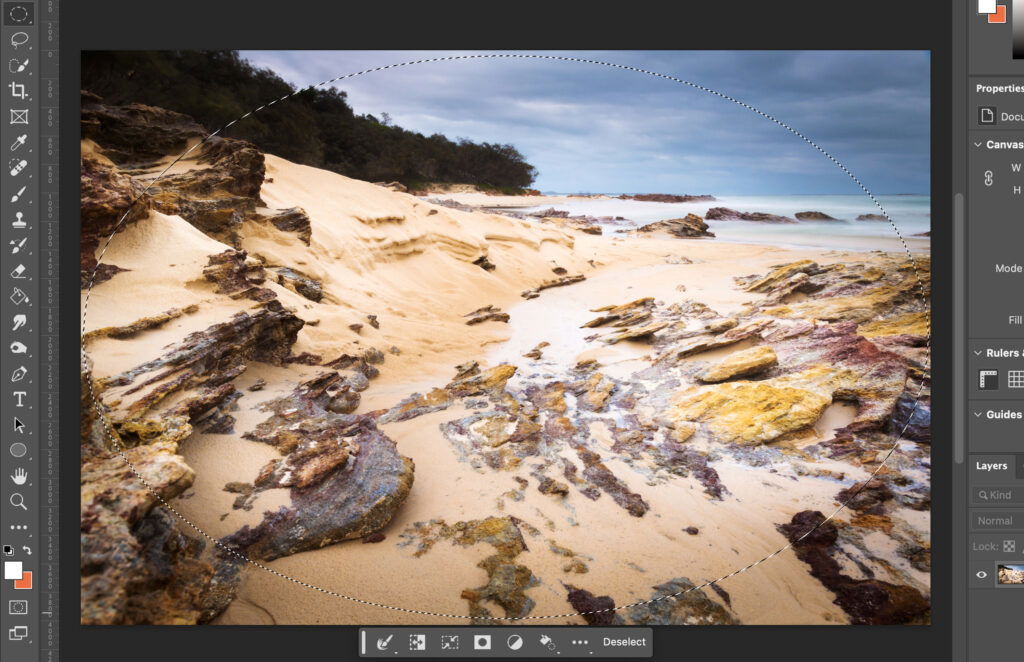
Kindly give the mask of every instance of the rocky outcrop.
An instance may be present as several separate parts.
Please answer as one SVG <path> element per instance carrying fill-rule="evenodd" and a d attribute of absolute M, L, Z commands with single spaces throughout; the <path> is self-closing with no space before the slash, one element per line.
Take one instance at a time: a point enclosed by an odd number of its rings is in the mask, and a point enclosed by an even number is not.
<path fill-rule="evenodd" d="M 565 286 L 580 282 L 586 279 L 585 275 L 580 274 L 569 275 L 558 278 L 545 281 L 533 289 L 527 290 L 521 293 L 521 296 L 526 299 L 538 298 L 540 292 L 546 289 Z"/>
<path fill-rule="evenodd" d="M 83 271 L 95 266 L 96 235 L 107 233 L 125 212 L 129 211 L 129 222 L 144 217 L 149 209 L 180 216 L 211 237 L 238 247 L 237 229 L 244 220 L 267 218 L 282 230 L 296 232 L 308 244 L 310 235 L 308 218 L 301 209 L 284 210 L 275 214 L 266 210 L 260 197 L 265 171 L 263 153 L 247 142 L 217 136 L 207 137 L 208 132 L 187 116 L 159 108 L 137 104 L 119 106 L 103 104 L 95 96 L 86 94 L 83 99 L 81 123 L 83 136 L 95 142 L 94 153 L 83 157 L 82 168 L 85 232 L 88 241 L 83 244 Z M 160 176 L 169 164 L 166 158 L 183 156 L 182 164 L 195 165 L 186 171 Z M 128 204 L 144 190 L 146 195 L 133 205 Z"/>
<path fill-rule="evenodd" d="M 303 322 L 274 300 L 267 303 L 253 313 L 239 312 L 227 322 L 216 324 L 202 331 L 192 333 L 180 342 L 170 346 L 162 356 L 127 371 L 103 380 L 103 388 L 118 387 L 121 400 L 130 398 L 130 402 L 123 402 L 124 411 L 123 422 L 138 421 L 170 394 L 197 387 L 217 388 L 229 382 L 244 371 L 248 361 L 258 361 L 280 364 L 289 353 Z"/>
<path fill-rule="evenodd" d="M 238 242 L 237 229 L 245 219 L 257 217 L 257 207 L 263 206 L 260 194 L 265 172 L 264 155 L 251 144 L 236 140 L 215 138 L 204 144 L 199 160 L 201 167 L 179 174 L 165 176 L 154 182 L 149 191 L 153 207 L 166 214 L 179 215 L 207 235 L 237 246 Z"/>
<path fill-rule="evenodd" d="M 230 249 L 222 253 L 210 256 L 208 264 L 203 270 L 204 278 L 208 281 L 215 284 L 217 292 L 227 295 L 234 299 L 246 298 L 263 303 L 276 298 L 276 294 L 271 290 L 259 286 L 265 283 L 267 278 L 263 262 L 249 256 L 247 252 Z"/>
<path fill-rule="evenodd" d="M 188 116 L 161 108 L 141 104 L 115 105 L 104 104 L 100 98 L 88 93 L 83 93 L 81 112 L 81 123 L 82 137 L 92 140 L 102 146 L 102 154 L 119 165 L 131 165 L 148 164 L 169 154 L 178 154 L 185 151 L 190 141 L 201 139 L 210 133 Z"/>
<path fill-rule="evenodd" d="M 888 220 L 885 215 L 879 214 L 870 213 L 868 214 L 862 214 L 857 216 L 855 220 L 862 221 L 886 221 Z"/>
<path fill-rule="evenodd" d="M 497 266 L 490 262 L 487 255 L 482 255 L 471 262 L 475 265 L 478 266 L 486 271 L 494 271 Z"/>
<path fill-rule="evenodd" d="M 685 217 L 654 222 L 638 228 L 637 232 L 647 233 L 652 232 L 666 232 L 673 236 L 682 238 L 705 237 L 715 237 L 714 233 L 709 232 L 708 226 L 701 217 L 691 213 Z"/>
<path fill-rule="evenodd" d="M 487 581 L 483 586 L 462 589 L 461 597 L 468 602 L 469 615 L 474 625 L 493 625 L 495 616 L 491 609 L 498 608 L 504 618 L 524 618 L 530 614 L 536 602 L 525 593 L 540 583 L 530 568 L 520 562 L 519 556 L 529 550 L 523 533 L 524 529 L 533 535 L 538 535 L 537 530 L 515 517 L 505 516 L 458 522 L 450 525 L 442 519 L 416 523 L 402 534 L 408 545 L 416 545 L 415 557 L 428 553 L 438 542 L 447 541 L 461 547 L 471 547 L 482 544 L 491 546 L 495 550 L 476 565 L 486 573 Z"/>
<path fill-rule="evenodd" d="M 675 203 L 702 202 L 716 201 L 716 198 L 710 195 L 680 195 L 653 193 L 652 194 L 622 195 L 618 196 L 619 199 L 652 202 Z"/>
<path fill-rule="evenodd" d="M 762 346 L 734 353 L 725 359 L 707 369 L 698 376 L 699 380 L 706 383 L 716 383 L 738 378 L 754 376 L 764 372 L 778 363 L 777 355 L 771 347 Z"/>
<path fill-rule="evenodd" d="M 653 298 L 647 297 L 624 304 L 605 306 L 590 310 L 604 314 L 585 323 L 582 328 L 592 328 L 610 325 L 615 331 L 601 340 L 608 344 L 614 344 L 626 340 L 636 340 L 649 339 L 655 334 L 668 326 L 668 322 L 652 321 L 655 306 Z"/>
<path fill-rule="evenodd" d="M 811 574 L 836 596 L 835 603 L 845 611 L 854 625 L 887 625 L 917 623 L 926 623 L 930 612 L 929 599 L 912 586 L 897 585 L 874 578 L 856 579 L 843 572 L 843 567 L 835 557 L 840 553 L 837 548 L 838 532 L 835 523 L 827 522 L 821 513 L 816 511 L 805 511 L 795 514 L 792 521 L 778 527 L 790 542 L 797 556 L 810 567 Z"/>
<path fill-rule="evenodd" d="M 199 307 L 196 303 L 182 308 L 173 308 L 153 316 L 145 317 L 126 325 L 103 327 L 85 333 L 82 338 L 84 344 L 97 338 L 106 337 L 122 340 L 134 337 L 148 330 L 161 327 L 171 321 L 185 315 L 195 313 Z"/>
<path fill-rule="evenodd" d="M 796 221 L 790 218 L 782 216 L 761 212 L 742 212 L 728 208 L 720 207 L 715 207 L 708 210 L 704 217 L 708 220 L 727 221 L 747 221 L 769 223 L 795 223 Z"/>
<path fill-rule="evenodd" d="M 819 211 L 805 211 L 803 212 L 798 212 L 794 214 L 795 218 L 802 221 L 834 221 L 839 220 L 829 215 Z"/>
<path fill-rule="evenodd" d="M 629 608 L 626 612 L 630 622 L 637 625 L 735 625 L 740 623 L 727 609 L 708 597 L 702 589 L 695 588 L 695 584 L 686 578 L 676 578 L 654 587 L 654 591 L 648 599 L 639 604 Z"/>
<path fill-rule="evenodd" d="M 301 207 L 292 208 L 279 210 L 262 214 L 263 218 L 279 230 L 296 234 L 301 241 L 308 246 L 311 240 L 312 233 L 311 224 L 308 214 Z"/>
<path fill-rule="evenodd" d="M 381 416 L 381 423 L 404 421 L 428 413 L 445 409 L 458 399 L 473 396 L 488 396 L 497 397 L 502 393 L 508 380 L 515 374 L 517 369 L 512 365 L 501 364 L 482 373 L 474 362 L 467 366 L 460 366 L 456 379 L 443 388 L 436 388 L 425 395 L 415 394 L 400 403 Z"/>
<path fill-rule="evenodd" d="M 104 282 L 123 269 L 108 263 L 97 266 L 96 253 L 123 219 L 123 225 L 134 223 L 148 214 L 151 202 L 143 193 L 143 187 L 118 171 L 115 167 L 90 156 L 83 156 L 81 162 L 81 196 L 80 211 L 81 217 L 80 272 L 81 288 L 86 289 L 90 285 Z"/>
<path fill-rule="evenodd" d="M 489 321 L 508 322 L 510 318 L 509 314 L 501 311 L 500 309 L 492 305 L 487 305 L 463 316 L 468 319 L 466 319 L 465 325 L 474 325 Z"/>
<path fill-rule="evenodd" d="M 337 412 L 351 410 L 352 386 L 336 372 L 328 372 L 299 385 L 291 395 L 266 403 L 261 407 L 272 415 L 245 437 L 274 446 L 283 456 L 264 467 L 254 481 L 254 492 L 275 488 L 289 488 L 292 504 L 265 513 L 260 525 L 244 527 L 222 541 L 253 558 L 268 560 L 375 533 L 390 522 L 407 497 L 412 486 L 414 470 L 413 461 L 399 454 L 393 441 L 377 429 L 374 417 Z"/>
<path fill-rule="evenodd" d="M 579 613 L 588 625 L 603 626 L 621 625 L 624 623 L 622 617 L 616 613 L 614 599 L 609 596 L 596 596 L 588 591 L 568 584 L 566 588 L 568 592 L 567 599 L 573 609 Z"/>
<path fill-rule="evenodd" d="M 192 432 L 186 418 L 149 424 L 146 438 L 130 432 L 121 438 L 111 420 L 108 408 L 92 399 L 94 386 L 87 370 L 82 370 L 82 384 L 80 540 L 81 548 L 81 623 L 86 624 L 193 624 L 210 620 L 228 605 L 239 577 L 233 564 L 220 562 L 205 553 L 205 544 L 183 533 L 179 524 L 163 507 L 163 503 L 185 491 L 193 482 L 195 473 L 177 453 L 179 443 Z"/>
<path fill-rule="evenodd" d="M 754 444 L 768 443 L 790 433 L 806 429 L 815 423 L 832 400 L 829 396 L 818 391 L 798 386 L 800 379 L 787 377 L 759 382 L 738 381 L 700 389 L 683 391 L 668 414 L 677 422 L 702 423 L 712 437 L 725 443 Z"/>
<path fill-rule="evenodd" d="M 619 305 L 610 305 L 592 309 L 591 312 L 599 312 L 604 314 L 583 324 L 581 328 L 593 328 L 611 324 L 617 327 L 631 326 L 636 324 L 645 322 L 651 319 L 654 306 L 654 297 L 646 297 Z"/>
<path fill-rule="evenodd" d="M 277 283 L 314 302 L 319 302 L 323 299 L 324 293 L 322 283 L 294 269 L 287 267 L 277 267 L 273 269 L 277 275 Z"/>

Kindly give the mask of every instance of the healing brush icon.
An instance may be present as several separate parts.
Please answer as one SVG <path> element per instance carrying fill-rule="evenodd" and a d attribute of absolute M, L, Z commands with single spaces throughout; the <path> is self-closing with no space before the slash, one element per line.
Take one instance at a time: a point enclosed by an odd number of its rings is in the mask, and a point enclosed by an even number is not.
<path fill-rule="evenodd" d="M 10 172 L 11 176 L 18 176 L 28 165 L 27 160 L 23 159 L 11 159 L 9 163 Z"/>

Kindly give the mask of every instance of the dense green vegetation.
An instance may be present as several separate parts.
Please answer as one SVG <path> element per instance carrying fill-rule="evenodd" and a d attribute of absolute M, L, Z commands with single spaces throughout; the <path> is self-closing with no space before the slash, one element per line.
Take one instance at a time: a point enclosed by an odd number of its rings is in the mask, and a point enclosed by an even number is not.
<path fill-rule="evenodd" d="M 352 177 L 372 181 L 467 183 L 500 190 L 528 188 L 537 172 L 512 145 L 477 143 L 464 139 L 453 141 L 440 134 L 427 136 L 391 125 L 390 119 L 356 114 L 348 103 L 345 92 L 331 88 L 306 90 L 237 123 L 222 134 L 251 141 L 265 151 L 301 163 L 328 169 Z M 109 104 L 138 102 L 170 109 L 190 115 L 211 131 L 274 99 L 290 94 L 295 89 L 272 71 L 254 67 L 233 51 L 94 51 L 82 53 L 82 89 L 98 94 Z"/>

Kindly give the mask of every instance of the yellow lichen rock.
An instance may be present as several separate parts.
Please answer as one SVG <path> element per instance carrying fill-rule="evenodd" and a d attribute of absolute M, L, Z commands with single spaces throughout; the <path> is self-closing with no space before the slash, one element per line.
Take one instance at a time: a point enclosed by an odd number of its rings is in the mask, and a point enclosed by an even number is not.
<path fill-rule="evenodd" d="M 750 445 L 757 445 L 771 442 L 786 434 L 806 429 L 813 425 L 832 402 L 829 389 L 812 379 L 804 386 L 800 380 L 790 377 L 760 382 L 740 381 L 687 390 L 678 395 L 668 415 L 681 428 L 687 423 L 702 423 L 705 430 L 717 441 Z"/>
<path fill-rule="evenodd" d="M 776 365 L 778 361 L 775 351 L 770 346 L 761 346 L 734 353 L 715 365 L 711 367 L 698 376 L 699 380 L 706 383 L 717 383 L 740 377 L 746 377 L 758 374 Z"/>
<path fill-rule="evenodd" d="M 787 264 L 779 267 L 760 279 L 748 285 L 745 289 L 751 292 L 763 292 L 799 273 L 819 268 L 817 264 L 811 260 L 806 259 Z"/>
<path fill-rule="evenodd" d="M 871 338 L 884 336 L 908 334 L 913 335 L 928 335 L 930 314 L 927 310 L 899 315 L 889 318 L 861 324 L 858 328 L 858 333 L 864 337 Z"/>

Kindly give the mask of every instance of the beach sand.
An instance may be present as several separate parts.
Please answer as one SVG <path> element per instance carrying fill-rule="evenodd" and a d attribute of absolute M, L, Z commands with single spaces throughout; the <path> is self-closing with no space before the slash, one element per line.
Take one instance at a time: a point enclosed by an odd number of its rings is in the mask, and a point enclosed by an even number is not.
<path fill-rule="evenodd" d="M 241 247 L 271 270 L 286 266 L 322 283 L 324 297 L 318 304 L 269 279 L 265 286 L 306 322 L 292 350 L 328 359 L 377 347 L 386 357 L 355 413 L 389 409 L 413 393 L 443 386 L 454 378 L 456 365 L 476 360 L 484 369 L 507 361 L 521 368 L 514 380 L 562 376 L 581 359 L 598 359 L 609 376 L 623 380 L 649 362 L 652 348 L 642 341 L 606 345 L 586 340 L 593 330 L 579 328 L 600 307 L 653 296 L 663 307 L 696 299 L 725 317 L 764 297 L 738 288 L 733 278 L 769 272 L 776 266 L 810 258 L 820 264 L 879 260 L 880 254 L 791 249 L 662 236 L 599 236 L 484 212 L 463 212 L 431 204 L 422 199 L 268 155 L 261 198 L 271 210 L 301 206 L 311 218 L 312 243 L 253 219 L 240 227 Z M 616 456 L 608 430 L 593 425 L 591 435 L 610 469 L 651 507 L 646 517 L 634 517 L 605 497 L 594 500 L 574 490 L 560 499 L 520 485 L 514 476 L 529 477 L 530 471 L 500 472 L 472 466 L 442 433 L 441 425 L 468 414 L 463 405 L 379 426 L 416 465 L 411 494 L 375 544 L 353 540 L 267 562 L 273 570 L 337 593 L 404 609 L 388 610 L 324 594 L 252 567 L 245 568 L 238 596 L 214 622 L 224 624 L 448 623 L 454 619 L 403 610 L 467 616 L 466 590 L 486 584 L 489 576 L 478 564 L 495 551 L 489 544 L 460 545 L 443 538 L 419 556 L 415 524 L 439 520 L 452 524 L 508 515 L 528 524 L 527 549 L 515 559 L 539 580 L 524 593 L 535 602 L 530 617 L 576 612 L 566 600 L 567 584 L 612 597 L 617 605 L 648 599 L 656 585 L 680 576 L 698 584 L 730 573 L 782 548 L 788 542 L 776 527 L 802 510 L 835 511 L 837 491 L 870 475 L 866 469 L 837 460 L 817 460 L 821 475 L 795 478 L 787 471 L 760 470 L 719 454 L 710 462 L 731 494 L 725 500 L 710 499 L 694 476 L 665 480 Z M 202 275 L 209 256 L 229 249 L 176 216 L 153 212 L 117 236 L 103 260 L 129 270 L 94 288 L 89 303 L 86 330 L 119 325 L 193 304 L 197 310 L 126 341 L 99 337 L 88 344 L 97 378 L 115 375 L 159 355 L 169 344 L 251 307 L 251 301 L 224 296 Z M 193 433 L 179 449 L 197 480 L 173 505 L 188 519 L 216 538 L 259 522 L 263 512 L 289 503 L 288 489 L 262 491 L 248 510 L 231 509 L 236 496 L 222 489 L 229 482 L 251 483 L 262 466 L 278 454 L 269 445 L 240 438 L 268 416 L 256 406 L 281 396 L 324 369 L 305 365 L 272 366 L 256 363 L 240 377 L 236 434 Z M 730 600 L 708 589 L 707 597 L 747 624 L 837 624 L 849 621 L 832 594 L 791 551 L 721 583 Z M 835 402 L 800 443 L 823 441 L 854 418 L 849 406 Z M 485 207 L 536 206 L 561 199 L 457 193 L 442 196 Z M 524 300 L 521 293 L 555 277 L 554 269 L 587 276 L 581 283 L 544 291 L 538 299 Z M 466 325 L 466 314 L 489 304 L 509 313 L 511 321 Z M 892 552 L 887 560 L 926 592 L 930 577 Z M 891 515 L 927 537 L 927 514 L 899 507 Z M 687 359 L 710 363 L 749 346 L 742 343 Z M 117 409 L 134 401 L 113 389 L 107 399 Z M 549 343 L 537 361 L 521 356 L 543 341 Z M 488 272 L 472 262 L 483 254 L 497 268 Z M 584 623 L 582 616 L 567 616 L 544 622 Z M 268 385 L 258 393 L 246 390 L 260 378 Z"/>

